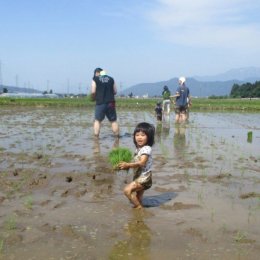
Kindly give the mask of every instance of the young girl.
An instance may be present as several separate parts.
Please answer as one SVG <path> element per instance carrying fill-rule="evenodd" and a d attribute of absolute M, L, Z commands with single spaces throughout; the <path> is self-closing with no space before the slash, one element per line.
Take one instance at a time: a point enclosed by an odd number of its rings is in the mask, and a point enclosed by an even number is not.
<path fill-rule="evenodd" d="M 128 162 L 120 162 L 118 166 L 121 169 L 125 169 L 134 168 L 134 174 L 133 181 L 124 188 L 124 193 L 128 199 L 132 202 L 135 208 L 142 208 L 142 198 L 145 190 L 149 189 L 152 185 L 152 174 L 151 170 L 152 164 L 152 148 L 151 148 L 154 143 L 154 138 L 155 130 L 154 126 L 146 122 L 142 122 L 137 125 L 134 131 L 133 138 L 134 143 L 136 147 L 135 155 L 134 158 L 134 162 L 126 163 Z"/>

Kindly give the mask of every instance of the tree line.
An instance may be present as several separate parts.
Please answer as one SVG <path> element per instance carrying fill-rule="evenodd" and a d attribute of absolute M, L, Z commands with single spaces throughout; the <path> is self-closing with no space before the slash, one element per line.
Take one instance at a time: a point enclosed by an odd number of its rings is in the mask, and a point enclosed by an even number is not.
<path fill-rule="evenodd" d="M 260 81 L 256 81 L 256 82 L 252 84 L 250 83 L 245 83 L 241 85 L 235 84 L 233 86 L 231 90 L 230 97 L 233 98 L 259 98 L 260 96 Z"/>

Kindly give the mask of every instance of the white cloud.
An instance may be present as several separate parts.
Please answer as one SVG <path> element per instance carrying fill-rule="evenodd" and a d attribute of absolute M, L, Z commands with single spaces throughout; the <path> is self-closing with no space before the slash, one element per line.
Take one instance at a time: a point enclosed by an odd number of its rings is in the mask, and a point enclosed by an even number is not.
<path fill-rule="evenodd" d="M 235 48 L 239 49 L 244 48 L 257 49 L 260 44 L 260 23 L 257 19 L 260 8 L 260 4 L 258 0 L 245 1 L 245 0 L 185 0 L 158 0 L 156 7 L 148 12 L 148 16 L 160 37 L 171 42 L 188 46 L 210 47 Z"/>

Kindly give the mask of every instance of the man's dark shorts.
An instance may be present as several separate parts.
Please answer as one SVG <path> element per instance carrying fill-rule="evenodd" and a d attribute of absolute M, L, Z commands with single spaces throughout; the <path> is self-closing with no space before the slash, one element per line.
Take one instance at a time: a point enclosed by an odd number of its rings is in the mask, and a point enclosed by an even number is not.
<path fill-rule="evenodd" d="M 96 105 L 95 110 L 95 120 L 100 121 L 100 122 L 104 120 L 105 116 L 107 117 L 110 122 L 113 122 L 117 120 L 116 108 L 115 107 L 115 102 L 111 102 L 104 104 Z"/>
<path fill-rule="evenodd" d="M 186 106 L 176 106 L 175 109 L 175 113 L 178 114 L 183 113 L 187 113 L 188 105 L 184 105 Z"/>

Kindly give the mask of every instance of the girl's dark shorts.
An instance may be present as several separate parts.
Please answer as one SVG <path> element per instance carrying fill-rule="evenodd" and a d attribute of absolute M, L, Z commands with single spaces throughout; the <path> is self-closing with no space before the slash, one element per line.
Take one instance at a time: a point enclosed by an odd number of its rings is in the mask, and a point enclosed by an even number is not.
<path fill-rule="evenodd" d="M 146 190 L 150 188 L 151 188 L 152 184 L 152 178 L 150 178 L 147 182 L 143 183 L 141 183 L 138 181 L 138 177 L 137 179 L 134 179 L 132 180 L 143 186 L 144 190 Z"/>
<path fill-rule="evenodd" d="M 144 188 L 144 190 L 146 190 L 150 188 L 151 188 L 152 184 L 152 180 L 151 178 L 148 182 L 141 184 Z"/>
<path fill-rule="evenodd" d="M 95 110 L 95 120 L 99 121 L 103 121 L 105 117 L 106 116 L 109 121 L 112 122 L 116 121 L 117 119 L 116 109 L 115 106 L 115 102 L 111 102 L 104 104 L 96 105 Z"/>

